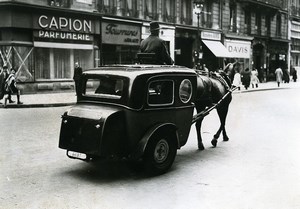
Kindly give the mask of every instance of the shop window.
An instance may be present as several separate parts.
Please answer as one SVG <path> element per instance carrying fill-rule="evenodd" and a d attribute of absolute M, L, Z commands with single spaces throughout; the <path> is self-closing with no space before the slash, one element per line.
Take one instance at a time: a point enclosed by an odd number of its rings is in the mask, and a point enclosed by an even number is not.
<path fill-rule="evenodd" d="M 173 81 L 169 80 L 161 80 L 157 81 L 154 81 L 149 84 L 148 91 L 148 102 L 149 106 L 157 106 L 172 105 L 174 101 L 174 85 Z"/>
<path fill-rule="evenodd" d="M 34 52 L 35 60 L 35 75 L 36 79 L 40 80 L 49 79 L 72 79 L 73 73 L 74 63 L 79 61 L 80 66 L 85 70 L 93 67 L 93 50 L 76 50 L 72 49 L 40 48 L 35 48 L 35 54 Z"/>
<path fill-rule="evenodd" d="M 14 69 L 16 72 L 16 77 L 18 81 L 25 82 L 29 82 L 34 80 L 34 77 L 32 73 L 33 71 L 33 57 L 32 53 L 33 49 L 32 47 L 18 46 L 1 46 L 0 49 L 0 63 L 2 67 L 5 62 L 7 64 L 9 69 Z"/>

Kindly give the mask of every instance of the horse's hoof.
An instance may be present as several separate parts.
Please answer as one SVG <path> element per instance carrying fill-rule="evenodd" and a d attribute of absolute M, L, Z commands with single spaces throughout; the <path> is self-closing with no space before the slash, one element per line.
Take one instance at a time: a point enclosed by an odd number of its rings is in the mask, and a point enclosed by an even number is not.
<path fill-rule="evenodd" d="M 202 144 L 198 144 L 198 149 L 200 150 L 204 150 L 205 149 L 203 144 L 201 143 Z"/>
<path fill-rule="evenodd" d="M 217 139 L 213 139 L 211 142 L 211 143 L 213 146 L 214 147 L 218 146 L 217 145 Z"/>
<path fill-rule="evenodd" d="M 228 137 L 224 137 L 223 140 L 224 141 L 229 141 L 229 138 Z"/>

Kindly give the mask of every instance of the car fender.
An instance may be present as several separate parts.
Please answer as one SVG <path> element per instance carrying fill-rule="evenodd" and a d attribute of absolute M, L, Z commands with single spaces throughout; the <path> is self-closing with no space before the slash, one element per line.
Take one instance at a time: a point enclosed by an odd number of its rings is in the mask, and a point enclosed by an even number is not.
<path fill-rule="evenodd" d="M 149 129 L 139 142 L 131 157 L 136 160 L 137 160 L 142 157 L 149 141 L 153 135 L 162 131 L 167 130 L 168 130 L 169 133 L 175 134 L 177 146 L 178 150 L 180 148 L 180 144 L 178 134 L 176 125 L 172 123 L 164 123 L 156 125 Z"/>

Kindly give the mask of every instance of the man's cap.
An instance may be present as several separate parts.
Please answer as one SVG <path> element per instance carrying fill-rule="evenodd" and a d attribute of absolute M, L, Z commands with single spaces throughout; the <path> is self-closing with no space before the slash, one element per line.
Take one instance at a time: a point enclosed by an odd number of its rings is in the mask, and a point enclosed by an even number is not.
<path fill-rule="evenodd" d="M 154 22 L 150 22 L 150 31 L 155 31 L 160 29 L 159 23 L 155 21 Z"/>

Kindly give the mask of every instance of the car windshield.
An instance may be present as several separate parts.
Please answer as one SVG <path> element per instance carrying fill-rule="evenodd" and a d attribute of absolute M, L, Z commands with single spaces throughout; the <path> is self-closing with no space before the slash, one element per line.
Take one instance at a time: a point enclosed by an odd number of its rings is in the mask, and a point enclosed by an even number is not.
<path fill-rule="evenodd" d="M 84 96 L 88 96 L 111 99 L 120 99 L 122 95 L 124 83 L 122 79 L 120 78 L 105 76 L 100 76 L 102 77 L 95 78 L 91 78 L 87 79 L 86 83 L 86 87 L 85 91 Z"/>

